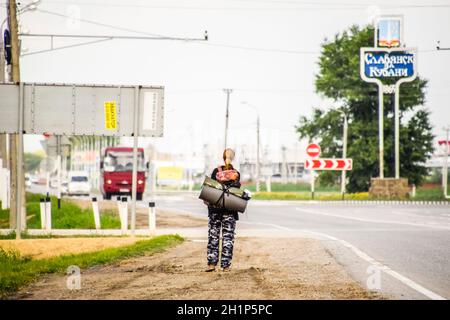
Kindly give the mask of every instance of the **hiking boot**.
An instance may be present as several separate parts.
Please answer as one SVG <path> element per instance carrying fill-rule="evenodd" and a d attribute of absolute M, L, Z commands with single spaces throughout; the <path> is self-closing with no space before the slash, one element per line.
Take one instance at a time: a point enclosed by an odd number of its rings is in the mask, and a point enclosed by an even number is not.
<path fill-rule="evenodd" d="M 215 271 L 216 266 L 214 265 L 208 265 L 206 270 L 204 271 L 207 272 L 211 272 Z"/>
<path fill-rule="evenodd" d="M 228 266 L 229 267 L 225 267 L 221 270 L 224 272 L 230 272 L 231 270 L 232 269 Z"/>

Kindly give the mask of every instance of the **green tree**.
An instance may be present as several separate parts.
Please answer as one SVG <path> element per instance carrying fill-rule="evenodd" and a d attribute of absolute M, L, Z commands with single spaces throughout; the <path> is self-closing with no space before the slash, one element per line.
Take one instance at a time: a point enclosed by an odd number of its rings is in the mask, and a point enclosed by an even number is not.
<path fill-rule="evenodd" d="M 306 138 L 320 143 L 323 157 L 342 157 L 342 138 L 343 124 L 342 115 L 336 109 L 344 110 L 348 117 L 349 123 L 347 156 L 353 159 L 353 170 L 348 173 L 349 182 L 346 189 L 350 192 L 365 191 L 369 188 L 371 177 L 379 176 L 378 141 L 378 88 L 376 84 L 366 83 L 360 77 L 360 47 L 373 47 L 373 29 L 368 27 L 362 28 L 353 25 L 348 30 L 336 35 L 332 41 L 324 40 L 319 61 L 319 70 L 315 80 L 316 92 L 333 101 L 333 106 L 326 110 L 314 107 L 311 118 L 302 116 L 297 127 L 300 138 Z M 427 173 L 424 164 L 433 152 L 431 127 L 428 111 L 422 107 L 425 101 L 426 80 L 418 77 L 412 82 L 402 84 L 400 90 L 400 168 L 401 176 L 408 178 L 410 183 L 421 185 Z M 394 176 L 394 95 L 384 95 L 384 103 L 385 177 Z M 323 183 L 334 183 L 341 177 L 338 172 L 322 172 L 319 179 Z M 391 79 L 390 84 L 396 80 Z"/>
<path fill-rule="evenodd" d="M 38 168 L 43 157 L 41 154 L 33 153 L 26 153 L 24 154 L 25 166 L 25 171 L 27 172 L 31 172 L 37 169 L 39 169 Z"/>

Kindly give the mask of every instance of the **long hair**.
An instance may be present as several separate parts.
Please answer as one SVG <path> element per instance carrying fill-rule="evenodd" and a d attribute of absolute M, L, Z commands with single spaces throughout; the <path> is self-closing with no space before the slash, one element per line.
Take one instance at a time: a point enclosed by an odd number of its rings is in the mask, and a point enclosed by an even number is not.
<path fill-rule="evenodd" d="M 233 167 L 231 163 L 233 160 L 235 156 L 235 152 L 232 149 L 228 148 L 224 150 L 223 155 L 223 159 L 225 163 L 225 170 L 229 170 L 233 169 Z"/>

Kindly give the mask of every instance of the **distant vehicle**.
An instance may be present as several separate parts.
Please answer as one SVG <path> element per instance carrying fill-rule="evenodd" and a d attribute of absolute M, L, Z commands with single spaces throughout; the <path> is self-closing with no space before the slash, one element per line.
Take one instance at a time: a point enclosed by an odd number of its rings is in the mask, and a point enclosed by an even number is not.
<path fill-rule="evenodd" d="M 50 180 L 49 184 L 50 188 L 58 188 L 58 178 L 56 177 L 51 177 Z"/>
<path fill-rule="evenodd" d="M 39 185 L 46 185 L 47 183 L 47 179 L 45 177 L 41 177 L 40 179 L 39 177 L 35 183 Z"/>
<path fill-rule="evenodd" d="M 31 176 L 30 177 L 30 182 L 33 184 L 38 184 L 38 179 L 39 181 L 38 177 L 37 177 L 33 175 Z"/>
<path fill-rule="evenodd" d="M 113 195 L 131 195 L 132 189 L 133 152 L 133 148 L 127 147 L 108 147 L 105 150 L 100 163 L 100 172 L 101 176 L 100 181 L 100 189 L 104 199 L 110 200 Z M 143 195 L 145 188 L 145 183 L 146 179 L 145 174 L 146 169 L 144 163 L 144 152 L 143 148 L 138 148 L 138 154 L 136 198 L 138 200 L 142 200 Z"/>
<path fill-rule="evenodd" d="M 90 185 L 88 175 L 86 172 L 80 171 L 71 171 L 73 172 L 69 172 L 67 188 L 67 194 L 70 195 L 85 195 L 89 196 L 90 192 Z"/>
<path fill-rule="evenodd" d="M 68 181 L 63 181 L 61 184 L 61 195 L 65 195 L 68 194 Z"/>
<path fill-rule="evenodd" d="M 25 185 L 26 187 L 30 187 L 32 184 L 31 180 L 29 176 L 25 176 Z"/>

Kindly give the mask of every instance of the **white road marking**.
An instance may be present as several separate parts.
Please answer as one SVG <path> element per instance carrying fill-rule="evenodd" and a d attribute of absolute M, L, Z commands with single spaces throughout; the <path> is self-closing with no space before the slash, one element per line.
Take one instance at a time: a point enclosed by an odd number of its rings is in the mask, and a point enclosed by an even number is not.
<path fill-rule="evenodd" d="M 357 256 L 374 266 L 383 271 L 412 289 L 433 300 L 445 300 L 447 299 L 434 292 L 424 287 L 403 275 L 393 270 L 389 267 L 376 260 L 364 252 L 348 242 L 326 234 L 302 229 L 298 230 L 274 224 L 266 223 L 259 223 L 245 222 L 248 224 L 267 225 L 275 228 L 293 232 L 300 232 L 314 235 L 318 237 L 338 242 L 338 243 L 354 252 Z"/>
<path fill-rule="evenodd" d="M 405 222 L 397 221 L 385 220 L 371 219 L 355 217 L 346 216 L 317 211 L 309 210 L 301 208 L 295 208 L 296 211 L 298 211 L 310 214 L 320 215 L 334 217 L 344 219 L 359 221 L 363 222 L 378 223 L 389 224 L 406 225 L 419 227 L 423 227 L 437 229 L 450 230 L 450 227 L 445 226 L 428 224 L 420 223 Z"/>
<path fill-rule="evenodd" d="M 322 233 L 305 230 L 302 230 L 303 232 L 310 233 L 320 236 L 330 240 L 336 241 L 345 247 L 351 250 L 358 256 L 365 261 L 376 267 L 381 270 L 390 275 L 404 284 L 420 293 L 429 298 L 433 300 L 445 300 L 447 299 L 430 290 L 424 287 L 403 275 L 393 270 L 387 266 L 378 261 L 371 257 L 367 254 L 351 244 L 344 240 L 339 239 Z"/>

